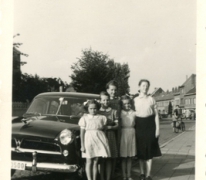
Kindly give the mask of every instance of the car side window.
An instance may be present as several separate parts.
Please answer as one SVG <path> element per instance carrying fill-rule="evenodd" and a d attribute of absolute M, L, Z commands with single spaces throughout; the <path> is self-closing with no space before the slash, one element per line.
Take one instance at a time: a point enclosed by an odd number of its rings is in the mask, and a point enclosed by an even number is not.
<path fill-rule="evenodd" d="M 59 102 L 55 101 L 57 100 L 53 100 L 50 102 L 49 111 L 48 109 L 48 114 L 56 114 L 57 110 L 58 110 Z"/>
<path fill-rule="evenodd" d="M 85 112 L 83 106 L 83 102 L 85 101 L 84 99 L 72 98 L 64 98 L 63 103 L 62 101 L 61 107 L 58 113 L 58 115 L 74 116 L 81 117 L 84 113 Z"/>
<path fill-rule="evenodd" d="M 81 117 L 85 112 L 83 105 L 83 103 L 75 103 L 71 104 L 71 114 L 75 116 Z"/>

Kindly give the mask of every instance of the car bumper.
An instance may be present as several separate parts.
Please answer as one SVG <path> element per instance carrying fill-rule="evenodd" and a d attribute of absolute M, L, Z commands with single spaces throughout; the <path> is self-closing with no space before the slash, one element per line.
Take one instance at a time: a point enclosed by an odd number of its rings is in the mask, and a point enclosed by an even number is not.
<path fill-rule="evenodd" d="M 33 162 L 21 161 L 11 161 L 12 165 L 12 169 L 21 170 L 30 170 L 35 172 L 36 171 L 43 171 L 58 172 L 62 172 L 73 173 L 77 171 L 79 169 L 77 165 L 60 164 L 54 163 L 39 163 L 33 164 Z"/>
<path fill-rule="evenodd" d="M 40 171 L 61 172 L 73 173 L 77 171 L 78 171 L 79 167 L 77 164 L 69 164 L 63 163 L 45 162 L 38 162 L 38 160 L 37 155 L 38 155 L 37 151 L 34 151 L 32 154 L 32 159 L 28 161 L 28 160 L 14 159 L 12 157 L 11 165 L 12 163 L 11 169 L 24 170 L 32 170 L 33 172 Z M 15 149 L 13 149 L 13 152 L 15 152 L 18 154 L 22 154 L 22 151 Z M 46 152 L 43 152 L 43 154 L 47 155 L 46 154 Z M 42 151 L 40 152 L 42 153 Z"/>

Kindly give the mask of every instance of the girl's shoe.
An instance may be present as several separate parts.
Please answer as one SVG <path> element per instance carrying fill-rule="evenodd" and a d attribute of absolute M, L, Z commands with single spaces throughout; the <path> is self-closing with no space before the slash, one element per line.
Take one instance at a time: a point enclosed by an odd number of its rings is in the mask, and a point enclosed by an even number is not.
<path fill-rule="evenodd" d="M 129 180 L 133 180 L 130 176 L 128 179 Z"/>
<path fill-rule="evenodd" d="M 145 179 L 147 180 L 151 180 L 153 179 L 149 176 Z"/>
<path fill-rule="evenodd" d="M 125 177 L 123 177 L 123 180 L 127 180 L 127 178 Z"/>
<path fill-rule="evenodd" d="M 140 180 L 145 180 L 145 175 L 143 174 L 140 175 Z"/>

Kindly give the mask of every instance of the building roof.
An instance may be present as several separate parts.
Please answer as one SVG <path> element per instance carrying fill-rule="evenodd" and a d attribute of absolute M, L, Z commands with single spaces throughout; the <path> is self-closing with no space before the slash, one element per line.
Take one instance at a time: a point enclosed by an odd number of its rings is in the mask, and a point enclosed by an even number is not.
<path fill-rule="evenodd" d="M 167 93 L 163 93 L 160 95 L 156 97 L 154 97 L 156 101 L 160 101 L 171 100 L 174 98 L 174 94 L 171 92 Z"/>
<path fill-rule="evenodd" d="M 193 74 L 188 78 L 187 79 L 182 85 L 183 87 L 187 82 L 187 81 L 193 77 L 196 77 L 196 74 Z"/>
<path fill-rule="evenodd" d="M 155 90 L 151 93 L 151 97 L 152 95 L 153 97 L 158 90 L 162 90 L 164 93 L 164 90 L 163 89 L 159 87 L 160 88 L 155 88 Z"/>
<path fill-rule="evenodd" d="M 196 87 L 194 87 L 188 91 L 185 95 L 185 96 L 189 95 L 196 94 Z"/>

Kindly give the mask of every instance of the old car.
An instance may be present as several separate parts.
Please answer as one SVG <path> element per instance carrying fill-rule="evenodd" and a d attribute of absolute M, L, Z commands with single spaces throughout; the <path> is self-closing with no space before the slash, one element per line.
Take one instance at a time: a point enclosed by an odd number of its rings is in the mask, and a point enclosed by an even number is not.
<path fill-rule="evenodd" d="M 26 112 L 23 116 L 13 119 L 12 124 L 12 150 L 11 155 L 12 159 L 11 163 L 12 173 L 16 170 L 23 170 L 40 171 L 68 173 L 76 173 L 81 174 L 83 171 L 84 161 L 81 157 L 80 146 L 80 130 L 78 124 L 79 119 L 84 113 L 83 103 L 88 99 L 96 99 L 100 96 L 94 94 L 63 92 L 52 92 L 48 93 L 43 93 L 36 96 Z"/>

